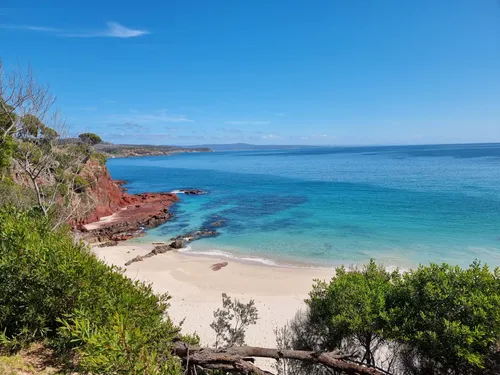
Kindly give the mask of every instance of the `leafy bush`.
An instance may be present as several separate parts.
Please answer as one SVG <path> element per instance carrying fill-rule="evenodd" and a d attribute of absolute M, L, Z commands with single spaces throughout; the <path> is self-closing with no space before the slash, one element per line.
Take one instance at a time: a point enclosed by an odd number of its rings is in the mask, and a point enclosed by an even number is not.
<path fill-rule="evenodd" d="M 323 325 L 324 334 L 322 348 L 335 347 L 339 348 L 345 345 L 357 348 L 362 348 L 363 352 L 362 362 L 372 365 L 376 365 L 374 357 L 378 350 L 384 342 L 383 332 L 387 324 L 386 300 L 391 288 L 391 280 L 397 274 L 390 274 L 372 261 L 361 270 L 346 271 L 345 267 L 337 268 L 336 275 L 330 283 L 318 281 L 314 286 L 307 303 L 311 312 L 309 321 L 317 327 Z"/>
<path fill-rule="evenodd" d="M 97 161 L 102 165 L 105 165 L 107 160 L 106 156 L 101 153 L 97 152 L 93 152 L 91 156 L 91 158 Z"/>
<path fill-rule="evenodd" d="M 66 229 L 51 231 L 49 221 L 36 212 L 22 211 L 4 206 L 0 211 L 0 330 L 3 334 L 3 343 L 18 346 L 45 339 L 60 351 L 76 350 L 81 358 L 80 370 L 95 373 L 146 373 L 177 374 L 179 363 L 170 356 L 170 344 L 180 331 L 166 315 L 169 295 L 154 295 L 150 285 L 128 279 L 118 269 L 106 265 L 93 256 L 83 244 L 74 242 Z M 143 372 L 136 370 L 141 368 L 150 370 Z"/>
<path fill-rule="evenodd" d="M 467 270 L 452 266 L 431 264 L 403 274 L 387 272 L 372 261 L 365 269 L 348 272 L 343 268 L 337 269 L 336 275 L 329 283 L 317 282 L 307 301 L 309 312 L 291 323 L 279 336 L 280 342 L 292 345 L 295 349 L 361 351 L 363 363 L 384 368 L 387 372 L 401 374 L 444 374 L 448 375 L 471 374 L 497 374 L 500 366 L 498 349 L 500 341 L 500 270 L 491 271 L 475 261 Z"/>
<path fill-rule="evenodd" d="M 102 141 L 101 137 L 96 134 L 92 133 L 83 133 L 78 136 L 81 141 L 89 145 L 95 145 L 101 143 Z"/>
<path fill-rule="evenodd" d="M 434 264 L 411 271 L 396 281 L 387 305 L 390 312 L 390 336 L 407 344 L 409 357 L 412 361 L 408 366 L 455 374 L 476 373 L 486 373 L 485 368 L 490 367 L 492 358 L 497 350 L 496 346 L 500 339 L 500 270 L 496 269 L 492 274 L 487 266 L 482 266 L 475 261 L 467 270 L 445 264 L 440 265 Z"/>
<path fill-rule="evenodd" d="M 73 180 L 73 188 L 76 192 L 80 193 L 85 191 L 86 189 L 90 184 L 90 183 L 85 177 L 78 175 L 79 176 L 75 176 Z"/>
<path fill-rule="evenodd" d="M 226 293 L 222 293 L 222 298 L 223 308 L 215 310 L 214 315 L 215 320 L 209 325 L 216 332 L 216 341 L 214 345 L 217 349 L 221 348 L 226 349 L 235 345 L 240 346 L 245 344 L 245 333 L 247 328 L 251 325 L 257 324 L 258 316 L 258 311 L 252 298 L 247 304 L 236 299 L 232 300 Z"/>
<path fill-rule="evenodd" d="M 8 177 L 4 177 L 3 179 L 0 179 L 0 206 L 10 205 L 14 205 L 17 207 L 27 208 L 33 206 L 36 202 L 36 198 L 34 192 L 30 189 L 26 187 L 16 184 L 13 180 Z"/>

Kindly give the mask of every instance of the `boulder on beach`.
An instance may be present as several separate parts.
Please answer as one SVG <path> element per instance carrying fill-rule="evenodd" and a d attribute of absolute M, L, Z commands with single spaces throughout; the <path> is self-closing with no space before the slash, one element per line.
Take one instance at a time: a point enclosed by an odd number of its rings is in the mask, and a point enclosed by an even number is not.
<path fill-rule="evenodd" d="M 211 267 L 213 271 L 217 271 L 224 267 L 226 267 L 228 264 L 228 262 L 223 262 L 219 263 L 216 263 L 211 266 Z"/>

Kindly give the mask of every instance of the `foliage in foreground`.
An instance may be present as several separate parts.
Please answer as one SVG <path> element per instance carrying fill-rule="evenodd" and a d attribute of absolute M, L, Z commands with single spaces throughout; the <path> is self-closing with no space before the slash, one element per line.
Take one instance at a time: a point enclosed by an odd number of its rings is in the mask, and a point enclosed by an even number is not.
<path fill-rule="evenodd" d="M 391 374 L 444 374 L 448 375 L 471 374 L 497 374 L 500 368 L 498 346 L 500 342 L 500 270 L 492 271 L 475 261 L 467 270 L 452 266 L 431 264 L 403 274 L 388 272 L 372 262 L 363 268 L 348 272 L 343 268 L 337 269 L 336 275 L 329 283 L 318 280 L 307 301 L 308 311 L 298 315 L 290 324 L 277 332 L 279 347 L 287 348 L 331 351 L 339 348 L 345 353 L 357 351 L 361 353 L 361 362 L 367 365 L 379 367 Z M 326 373 L 320 368 L 311 368 L 299 363 L 288 363 L 288 374 L 312 373 L 321 374 Z"/>
<path fill-rule="evenodd" d="M 169 295 L 155 295 L 149 285 L 129 280 L 118 270 L 98 260 L 81 244 L 75 244 L 67 231 L 63 229 L 51 231 L 49 221 L 39 213 L 4 207 L 0 209 L 0 330 L 2 334 L 0 345 L 5 349 L 17 349 L 29 343 L 44 340 L 61 353 L 77 352 L 79 371 L 95 373 L 152 374 L 180 374 L 180 362 L 170 355 L 170 346 L 173 339 L 178 336 L 179 330 L 166 316 Z"/>
<path fill-rule="evenodd" d="M 222 293 L 222 301 L 223 307 L 218 309 L 214 313 L 215 320 L 209 325 L 216 332 L 216 340 L 213 346 L 217 349 L 226 349 L 236 345 L 237 346 L 245 345 L 245 333 L 247 328 L 251 325 L 256 325 L 258 318 L 258 311 L 252 298 L 247 304 L 235 299 L 234 300 L 225 293 Z"/>

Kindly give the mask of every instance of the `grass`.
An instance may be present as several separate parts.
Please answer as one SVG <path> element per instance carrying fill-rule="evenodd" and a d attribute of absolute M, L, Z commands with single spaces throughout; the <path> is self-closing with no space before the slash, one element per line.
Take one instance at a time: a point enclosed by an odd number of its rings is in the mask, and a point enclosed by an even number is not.
<path fill-rule="evenodd" d="M 9 355 L 0 355 L 0 375 L 29 375 L 33 374 L 44 375 L 51 375 L 62 374 L 59 370 L 52 362 L 52 352 L 42 344 L 35 344 L 15 354 Z"/>

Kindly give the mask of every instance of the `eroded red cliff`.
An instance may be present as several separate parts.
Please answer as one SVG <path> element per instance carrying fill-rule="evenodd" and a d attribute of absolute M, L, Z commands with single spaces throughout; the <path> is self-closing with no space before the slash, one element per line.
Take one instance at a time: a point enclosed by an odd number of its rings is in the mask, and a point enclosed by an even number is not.
<path fill-rule="evenodd" d="M 121 187 L 122 182 L 113 181 L 107 167 L 94 160 L 90 160 L 81 175 L 86 180 L 90 182 L 85 191 L 93 202 L 93 209 L 71 223 L 74 228 L 86 233 L 88 239 L 101 241 L 108 240 L 123 240 L 137 236 L 146 228 L 154 227 L 170 219 L 173 215 L 167 211 L 171 205 L 179 200 L 176 194 L 168 193 L 155 193 L 129 194 L 123 191 Z"/>

